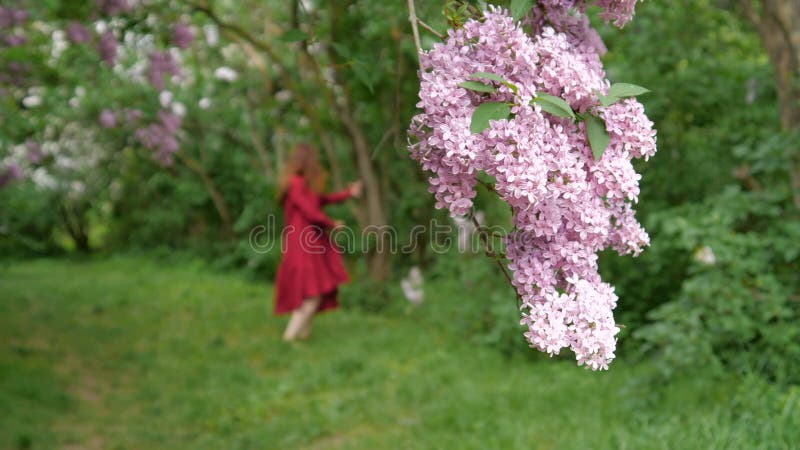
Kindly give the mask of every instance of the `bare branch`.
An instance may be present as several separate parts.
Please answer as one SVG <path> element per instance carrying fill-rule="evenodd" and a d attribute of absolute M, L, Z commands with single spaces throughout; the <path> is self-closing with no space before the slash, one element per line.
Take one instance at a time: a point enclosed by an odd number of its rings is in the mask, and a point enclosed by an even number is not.
<path fill-rule="evenodd" d="M 414 0 L 408 0 L 409 16 L 409 20 L 411 24 L 416 50 L 417 48 L 418 59 L 422 50 L 418 27 L 417 25 L 419 20 L 416 15 Z"/>
<path fill-rule="evenodd" d="M 511 286 L 514 287 L 512 278 L 508 270 L 499 257 L 494 253 L 489 240 L 490 236 L 485 227 L 484 227 L 478 222 L 474 214 L 471 218 L 473 224 L 478 231 L 479 237 L 483 243 L 486 254 L 492 256 L 496 263 Z M 518 307 L 521 303 L 522 299 L 518 292 L 517 293 L 515 288 L 516 299 L 517 297 Z"/>
<path fill-rule="evenodd" d="M 421 19 L 417 18 L 417 22 L 424 28 L 436 36 L 440 39 L 444 39 L 445 35 L 444 35 L 440 33 L 430 26 L 421 20 Z"/>

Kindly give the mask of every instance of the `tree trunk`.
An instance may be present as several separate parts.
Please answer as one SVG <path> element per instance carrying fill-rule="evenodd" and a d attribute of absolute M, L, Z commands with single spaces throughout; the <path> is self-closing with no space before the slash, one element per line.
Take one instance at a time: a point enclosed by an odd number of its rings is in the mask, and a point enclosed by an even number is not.
<path fill-rule="evenodd" d="M 201 179 L 205 188 L 215 207 L 222 222 L 222 237 L 229 239 L 234 237 L 233 222 L 229 210 L 222 194 L 217 187 L 213 180 L 208 174 L 200 162 L 180 152 L 176 153 L 187 167 L 197 174 Z"/>
<path fill-rule="evenodd" d="M 368 265 L 370 277 L 374 280 L 381 281 L 389 278 L 391 267 L 390 261 L 391 255 L 392 239 L 397 239 L 397 237 L 388 226 L 379 183 L 370 156 L 370 148 L 362 129 L 352 117 L 349 108 L 349 99 L 345 98 L 344 103 L 344 113 L 341 118 L 343 124 L 352 143 L 355 154 L 355 158 L 360 178 L 364 185 L 364 193 L 366 208 L 366 228 L 376 233 L 376 247 L 371 249 L 368 254 Z"/>
<path fill-rule="evenodd" d="M 338 69 L 340 65 L 332 46 L 327 49 L 332 63 L 331 67 L 335 74 L 334 78 L 341 89 L 341 98 L 331 96 L 330 102 L 337 113 L 354 151 L 354 158 L 360 178 L 364 185 L 364 203 L 366 210 L 362 217 L 362 233 L 375 235 L 376 241 L 367 254 L 369 275 L 373 280 L 382 281 L 388 279 L 391 274 L 391 252 L 397 238 L 396 233 L 388 224 L 381 187 L 372 158 L 371 146 L 363 128 L 354 115 L 351 94 Z M 345 16 L 349 1 L 330 1 L 329 5 L 330 9 L 330 24 L 331 42 L 337 42 L 338 33 L 346 32 L 338 22 L 340 18 Z"/>
<path fill-rule="evenodd" d="M 82 253 L 89 253 L 91 250 L 89 243 L 88 230 L 85 221 L 80 213 L 75 214 L 71 214 L 69 208 L 64 204 L 60 204 L 59 207 L 64 226 L 67 232 L 75 245 L 76 250 Z"/>
<path fill-rule="evenodd" d="M 88 234 L 82 229 L 76 234 L 71 236 L 76 246 L 76 249 L 81 253 L 89 253 L 91 249 L 90 250 Z"/>
<path fill-rule="evenodd" d="M 743 0 L 744 6 L 750 20 L 755 24 L 770 58 L 775 74 L 777 92 L 779 97 L 780 103 L 782 125 L 787 131 L 800 129 L 800 2 L 796 0 L 764 0 L 760 2 L 749 0 Z"/>
<path fill-rule="evenodd" d="M 788 132 L 800 133 L 800 0 L 742 0 L 742 5 L 749 19 L 756 27 L 773 66 L 777 93 L 779 98 L 782 128 Z M 800 210 L 800 151 L 795 151 L 791 171 L 793 195 L 796 207 Z"/>

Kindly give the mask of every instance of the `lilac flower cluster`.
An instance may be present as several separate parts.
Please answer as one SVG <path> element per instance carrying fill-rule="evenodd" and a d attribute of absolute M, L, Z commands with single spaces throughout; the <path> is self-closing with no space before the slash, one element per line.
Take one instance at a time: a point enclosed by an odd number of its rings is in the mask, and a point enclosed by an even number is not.
<path fill-rule="evenodd" d="M 99 52 L 102 60 L 109 66 L 113 66 L 116 60 L 118 48 L 118 43 L 113 31 L 107 30 L 100 36 L 99 45 Z"/>
<path fill-rule="evenodd" d="M 121 125 L 123 120 L 130 126 L 134 127 L 137 126 L 143 114 L 141 110 L 134 108 L 127 108 L 117 113 L 107 108 L 101 111 L 98 117 L 98 121 L 101 127 L 108 129 L 116 128 Z"/>
<path fill-rule="evenodd" d="M 4 7 L 0 6 L 0 29 L 12 28 L 16 26 L 20 26 L 24 25 L 28 18 L 28 12 L 23 9 L 16 9 L 8 7 Z"/>
<path fill-rule="evenodd" d="M 46 155 L 41 146 L 38 142 L 31 140 L 27 140 L 25 144 L 26 146 L 28 159 L 31 164 L 35 165 L 39 165 L 44 159 Z"/>
<path fill-rule="evenodd" d="M 0 6 L 0 47 L 17 47 L 25 44 L 27 39 L 20 27 L 24 26 L 30 16 L 26 10 Z M 3 85 L 12 85 L 18 87 L 23 87 L 28 80 L 30 71 L 32 67 L 30 63 L 11 60 L 0 61 L 0 97 L 5 97 L 9 92 Z"/>
<path fill-rule="evenodd" d="M 89 42 L 92 38 L 91 32 L 82 24 L 79 22 L 73 21 L 68 24 L 67 29 L 67 35 L 70 41 L 76 44 L 80 44 Z"/>
<path fill-rule="evenodd" d="M 149 56 L 150 64 L 148 68 L 148 78 L 153 87 L 159 91 L 163 91 L 165 87 L 165 74 L 177 76 L 181 74 L 181 68 L 177 61 L 169 51 L 154 51 Z"/>
<path fill-rule="evenodd" d="M 23 9 L 16 9 L 8 7 L 0 7 L 0 45 L 11 47 L 17 47 L 23 45 L 28 41 L 24 34 L 19 34 L 15 28 L 23 26 L 27 21 L 29 16 L 27 11 Z"/>
<path fill-rule="evenodd" d="M 110 16 L 116 15 L 120 13 L 129 12 L 131 9 L 130 5 L 127 0 L 97 0 L 96 3 L 99 10 L 104 14 Z"/>
<path fill-rule="evenodd" d="M 188 24 L 182 22 L 178 22 L 173 28 L 173 32 L 172 41 L 175 46 L 181 49 L 186 49 L 190 46 L 194 39 L 194 35 L 191 30 Z"/>
<path fill-rule="evenodd" d="M 133 125 L 136 124 L 143 114 L 141 110 L 134 108 L 130 109 L 124 109 L 124 115 L 126 120 L 129 125 Z"/>
<path fill-rule="evenodd" d="M 166 110 L 161 110 L 159 113 L 159 122 L 153 123 L 146 127 L 138 129 L 135 134 L 136 138 L 147 148 L 155 151 L 154 158 L 163 166 L 171 166 L 173 163 L 173 156 L 179 149 L 179 144 L 176 136 L 181 124 L 181 119 L 178 115 Z"/>
<path fill-rule="evenodd" d="M 608 22 L 612 22 L 616 27 L 623 27 L 632 18 L 637 0 L 597 0 L 597 4 L 605 10 L 599 15 Z"/>
<path fill-rule="evenodd" d="M 13 162 L 11 162 L 0 168 L 0 187 L 4 187 L 9 184 L 13 181 L 20 180 L 23 178 L 22 170 L 19 165 Z"/>
<path fill-rule="evenodd" d="M 635 7 L 638 0 L 596 0 L 592 1 L 586 0 L 539 0 L 534 9 L 535 13 L 557 16 L 561 16 L 566 13 L 573 15 L 572 12 L 583 13 L 591 2 L 602 8 L 600 15 L 606 22 L 610 22 L 618 27 L 622 27 L 632 19 Z"/>
<path fill-rule="evenodd" d="M 117 120 L 115 115 L 112 110 L 107 109 L 103 109 L 100 114 L 98 119 L 101 127 L 108 129 L 117 127 Z"/>
<path fill-rule="evenodd" d="M 604 108 L 599 105 L 598 94 L 608 94 L 609 85 L 599 57 L 606 49 L 581 12 L 582 1 L 542 0 L 525 20 L 533 27 L 529 36 L 505 11 L 491 7 L 482 21 L 470 20 L 462 28 L 449 31 L 447 39 L 421 55 L 420 113 L 412 119 L 409 132 L 413 142 L 408 149 L 424 170 L 431 172 L 429 189 L 435 196 L 438 207 L 447 207 L 453 215 L 467 215 L 472 208 L 478 174 L 482 171 L 495 179 L 494 190 L 512 209 L 515 229 L 506 239 L 506 256 L 514 273 L 513 283 L 522 301 L 522 324 L 528 328 L 525 336 L 531 345 L 552 355 L 569 346 L 579 363 L 595 370 L 606 368 L 615 355 L 617 327 L 612 314 L 618 300 L 613 287 L 600 279 L 596 253 L 610 246 L 620 253 L 637 255 L 650 240 L 635 218 L 632 206 L 638 199 L 640 177 L 631 165 L 631 158 L 651 157 L 656 151 L 655 132 L 640 103 L 631 98 Z M 593 114 L 604 119 L 611 141 L 601 158 L 595 161 L 586 133 L 586 122 L 553 116 L 531 101 L 540 93 L 562 98 L 579 114 Z M 511 118 L 490 122 L 489 128 L 477 134 L 470 131 L 471 118 L 477 106 L 490 101 L 511 104 Z M 513 85 L 497 83 L 492 93 L 474 92 L 458 85 L 482 72 L 497 74 Z M 601 2 L 617 24 L 626 22 L 623 13 L 630 2 Z"/>
<path fill-rule="evenodd" d="M 21 87 L 25 85 L 32 70 L 32 65 L 28 62 L 10 61 L 8 62 L 0 62 L 0 86 L 7 84 Z"/>

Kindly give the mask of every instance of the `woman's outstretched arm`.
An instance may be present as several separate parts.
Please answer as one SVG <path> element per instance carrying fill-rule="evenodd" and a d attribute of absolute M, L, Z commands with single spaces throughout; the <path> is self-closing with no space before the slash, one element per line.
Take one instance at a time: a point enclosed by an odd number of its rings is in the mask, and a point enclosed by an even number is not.
<path fill-rule="evenodd" d="M 320 204 L 324 205 L 332 203 L 338 203 L 346 200 L 352 197 L 360 197 L 362 189 L 362 181 L 357 181 L 350 184 L 346 190 L 328 194 L 324 194 L 320 196 Z"/>
<path fill-rule="evenodd" d="M 332 193 L 324 194 L 320 195 L 320 204 L 323 205 L 342 202 L 348 199 L 352 196 L 351 190 L 349 188 L 344 190 Z"/>
<path fill-rule="evenodd" d="M 287 194 L 287 201 L 297 206 L 303 216 L 310 222 L 319 225 L 330 227 L 336 226 L 336 222 L 324 213 L 320 208 L 319 204 L 314 196 L 309 195 L 308 191 L 304 186 L 304 181 L 301 179 L 293 179 L 290 184 Z"/>

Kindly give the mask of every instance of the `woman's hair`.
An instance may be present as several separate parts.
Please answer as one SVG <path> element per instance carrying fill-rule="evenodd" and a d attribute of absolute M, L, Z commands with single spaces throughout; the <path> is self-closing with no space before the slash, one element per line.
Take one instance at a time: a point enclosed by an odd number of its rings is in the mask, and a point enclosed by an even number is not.
<path fill-rule="evenodd" d="M 281 205 L 285 200 L 286 194 L 293 175 L 298 175 L 303 177 L 308 185 L 313 190 L 317 192 L 322 192 L 327 178 L 327 174 L 319 162 L 318 153 L 315 147 L 307 143 L 300 143 L 293 148 L 286 163 L 285 163 L 278 188 L 278 201 Z"/>

